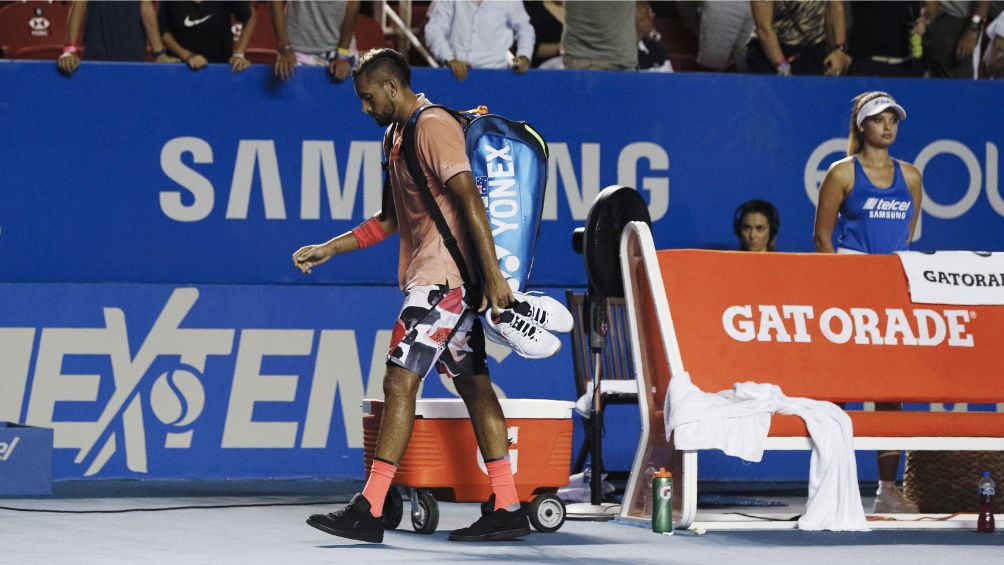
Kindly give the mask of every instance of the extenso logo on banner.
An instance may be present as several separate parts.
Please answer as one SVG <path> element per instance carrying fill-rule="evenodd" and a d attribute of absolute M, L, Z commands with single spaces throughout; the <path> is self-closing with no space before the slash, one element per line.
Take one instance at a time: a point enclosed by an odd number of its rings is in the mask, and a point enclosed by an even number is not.
<path fill-rule="evenodd" d="M 18 420 L 23 412 L 25 424 L 54 429 L 53 447 L 76 450 L 73 462 L 84 476 L 98 475 L 114 457 L 123 457 L 127 470 L 137 473 L 151 473 L 150 452 L 196 449 L 203 456 L 216 450 L 288 448 L 326 450 L 333 445 L 362 448 L 361 399 L 382 397 L 383 358 L 390 341 L 390 329 L 376 332 L 366 381 L 362 368 L 358 330 L 338 329 L 195 328 L 187 321 L 201 294 L 197 288 L 174 288 L 144 337 L 129 323 L 124 308 L 103 307 L 104 327 L 0 327 L 0 371 L 6 391 L 0 401 L 0 419 Z M 509 356 L 509 349 L 491 344 L 488 354 L 498 362 Z M 278 361 L 299 363 L 294 370 L 274 369 Z M 15 446 L 7 445 L 0 458 L 13 452 Z M 133 315 L 146 318 L 148 309 Z M 332 431 L 345 437 L 328 438 Z M 447 380 L 446 391 L 456 393 Z M 341 422 L 335 417 L 340 406 Z M 496 386 L 502 399 L 506 393 Z M 198 462 L 190 466 L 197 473 Z"/>
<path fill-rule="evenodd" d="M 929 187 L 931 181 L 926 176 L 922 206 L 922 212 L 939 219 L 950 220 L 963 216 L 975 206 L 984 187 L 989 205 L 997 215 L 1004 217 L 1004 198 L 999 187 L 999 155 L 997 145 L 989 140 L 985 144 L 982 163 L 976 153 L 966 145 L 956 140 L 938 139 L 927 144 L 912 161 L 923 176 L 926 167 L 938 156 L 952 157 L 961 162 L 965 169 L 966 176 L 952 178 L 951 186 L 943 187 L 950 193 L 959 195 L 954 202 L 939 202 L 930 196 Z M 830 164 L 845 155 L 848 143 L 847 138 L 832 138 L 818 145 L 806 161 L 804 172 L 804 187 L 807 195 L 814 206 L 818 204 L 818 193 L 820 185 Z M 923 213 L 915 228 L 914 241 L 919 241 L 922 237 Z M 939 178 L 941 183 L 947 182 Z"/>

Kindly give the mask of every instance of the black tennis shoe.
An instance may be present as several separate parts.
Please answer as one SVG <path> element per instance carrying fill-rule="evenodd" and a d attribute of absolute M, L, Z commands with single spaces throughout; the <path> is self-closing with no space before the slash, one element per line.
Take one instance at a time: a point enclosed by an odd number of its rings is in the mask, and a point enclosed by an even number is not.
<path fill-rule="evenodd" d="M 360 493 L 356 493 L 347 506 L 332 513 L 311 515 L 305 522 L 309 525 L 329 534 L 355 540 L 376 543 L 383 543 L 384 526 L 381 519 L 372 515 L 370 502 Z"/>
<path fill-rule="evenodd" d="M 508 511 L 504 509 L 499 509 L 486 513 L 472 525 L 468 527 L 452 531 L 448 539 L 454 541 L 497 541 L 514 539 L 531 534 L 529 522 L 525 509 L 521 506 L 516 511 Z M 493 493 L 486 504 L 486 508 L 494 508 L 495 496 Z"/>

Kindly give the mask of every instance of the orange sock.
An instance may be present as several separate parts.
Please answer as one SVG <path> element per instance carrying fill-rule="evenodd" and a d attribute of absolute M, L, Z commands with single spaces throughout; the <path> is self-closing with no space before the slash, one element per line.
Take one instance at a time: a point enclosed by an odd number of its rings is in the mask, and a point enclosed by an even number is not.
<path fill-rule="evenodd" d="M 508 456 L 498 460 L 486 462 L 486 467 L 488 472 L 491 489 L 495 496 L 495 510 L 499 509 L 514 510 L 519 507 L 519 499 L 515 484 L 509 459 Z"/>
<path fill-rule="evenodd" d="M 396 465 L 374 458 L 372 462 L 370 475 L 362 492 L 363 496 L 371 503 L 371 514 L 375 517 L 381 517 L 385 499 L 397 469 Z"/>

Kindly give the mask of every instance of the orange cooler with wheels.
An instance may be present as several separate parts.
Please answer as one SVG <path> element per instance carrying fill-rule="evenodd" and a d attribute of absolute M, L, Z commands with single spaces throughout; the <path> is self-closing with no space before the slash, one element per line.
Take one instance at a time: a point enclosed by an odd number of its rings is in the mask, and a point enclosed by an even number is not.
<path fill-rule="evenodd" d="M 411 490 L 412 521 L 416 531 L 430 534 L 438 523 L 437 500 L 455 502 L 486 502 L 491 493 L 487 474 L 464 403 L 461 399 L 419 399 L 416 404 L 416 417 L 412 436 L 392 484 Z M 572 402 L 534 399 L 500 399 L 508 430 L 510 442 L 509 454 L 516 488 L 521 502 L 527 503 L 531 523 L 538 531 L 553 532 L 560 528 L 565 518 L 564 506 L 554 493 L 568 483 L 572 448 Z M 380 425 L 383 402 L 379 400 L 362 400 L 365 468 L 368 475 L 374 453 Z M 393 530 L 400 521 L 403 503 L 399 490 L 392 488 L 385 505 L 385 525 Z"/>

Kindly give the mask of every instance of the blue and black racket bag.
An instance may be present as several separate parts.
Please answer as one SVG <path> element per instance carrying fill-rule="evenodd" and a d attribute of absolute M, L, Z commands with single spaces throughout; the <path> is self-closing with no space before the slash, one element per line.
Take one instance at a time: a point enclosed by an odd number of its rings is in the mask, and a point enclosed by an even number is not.
<path fill-rule="evenodd" d="M 458 246 L 428 188 L 428 183 L 420 166 L 415 148 L 416 122 L 422 112 L 431 108 L 442 108 L 455 117 L 464 129 L 473 178 L 483 200 L 493 235 L 500 270 L 513 290 L 525 291 L 530 274 L 540 227 L 548 169 L 548 150 L 546 142 L 529 124 L 489 113 L 485 105 L 471 111 L 459 112 L 437 105 L 427 105 L 415 112 L 405 127 L 403 142 L 403 150 L 409 170 L 420 189 L 432 216 L 468 286 L 468 294 L 479 303 L 483 287 L 480 272 L 471 272 L 463 259 Z"/>

